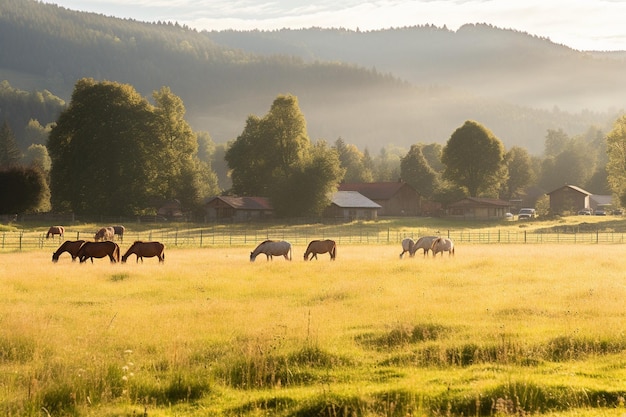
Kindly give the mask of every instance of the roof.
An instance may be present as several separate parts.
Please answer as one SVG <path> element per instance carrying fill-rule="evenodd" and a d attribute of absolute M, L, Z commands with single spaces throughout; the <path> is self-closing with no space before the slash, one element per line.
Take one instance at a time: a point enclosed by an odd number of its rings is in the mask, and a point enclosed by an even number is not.
<path fill-rule="evenodd" d="M 337 191 L 332 195 L 331 199 L 331 203 L 336 205 L 342 208 L 368 208 L 377 209 L 381 208 L 381 206 L 360 193 L 356 191 Z"/>
<path fill-rule="evenodd" d="M 547 195 L 549 195 L 561 190 L 567 188 L 571 189 L 580 193 L 589 196 L 593 194 L 591 193 L 590 193 L 583 189 L 579 187 L 571 185 L 566 185 L 547 193 Z"/>
<path fill-rule="evenodd" d="M 408 183 L 400 181 L 395 182 L 383 182 L 361 183 L 341 183 L 338 188 L 339 191 L 356 191 L 370 199 L 375 200 L 386 200 L 390 199 L 402 188 L 407 186 L 414 190 L 417 193 Z"/>
<path fill-rule="evenodd" d="M 207 204 L 217 199 L 220 200 L 234 209 L 239 210 L 273 210 L 272 206 L 268 199 L 263 197 L 254 197 L 246 196 L 242 197 L 232 196 L 218 196 L 209 200 Z"/>
<path fill-rule="evenodd" d="M 474 207 L 479 206 L 487 206 L 508 207 L 512 206 L 510 202 L 498 199 L 490 198 L 467 197 L 456 202 L 449 204 L 448 207 L 466 207 L 470 206 Z"/>

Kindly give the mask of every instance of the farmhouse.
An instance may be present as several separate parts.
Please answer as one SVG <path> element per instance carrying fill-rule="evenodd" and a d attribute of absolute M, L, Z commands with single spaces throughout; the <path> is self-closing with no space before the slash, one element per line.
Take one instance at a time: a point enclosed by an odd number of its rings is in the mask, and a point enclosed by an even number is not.
<path fill-rule="evenodd" d="M 504 218 L 506 213 L 510 211 L 511 206 L 511 202 L 490 198 L 486 198 L 466 197 L 456 202 L 449 204 L 446 209 L 446 213 L 447 217 L 463 219 L 497 219 Z"/>
<path fill-rule="evenodd" d="M 422 214 L 421 201 L 422 199 L 420 195 L 412 186 L 407 183 L 402 181 L 396 182 L 351 183 L 343 183 L 339 185 L 338 191 L 354 191 L 358 192 L 369 199 L 380 205 L 380 209 L 378 213 L 381 216 L 416 216 Z"/>
<path fill-rule="evenodd" d="M 271 204 L 267 198 L 261 197 L 216 196 L 210 199 L 205 203 L 205 207 L 207 220 L 213 221 L 228 220 L 236 222 L 241 222 L 266 219 L 273 217 L 273 209 Z"/>
<path fill-rule="evenodd" d="M 331 203 L 324 213 L 324 217 L 339 218 L 346 220 L 372 220 L 377 218 L 378 212 L 381 206 L 358 192 L 354 191 L 336 191 L 331 198 Z"/>
<path fill-rule="evenodd" d="M 567 212 L 576 213 L 580 210 L 591 208 L 590 199 L 592 194 L 579 187 L 571 185 L 565 185 L 548 193 L 550 204 L 550 212 L 557 214 L 562 214 Z"/>

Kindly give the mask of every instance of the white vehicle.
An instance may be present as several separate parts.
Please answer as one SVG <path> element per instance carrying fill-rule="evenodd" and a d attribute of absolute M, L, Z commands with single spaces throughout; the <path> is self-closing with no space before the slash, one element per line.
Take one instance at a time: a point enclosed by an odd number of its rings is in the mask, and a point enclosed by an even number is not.
<path fill-rule="evenodd" d="M 537 217 L 535 208 L 521 208 L 518 214 L 518 220 L 524 220 L 533 219 Z"/>

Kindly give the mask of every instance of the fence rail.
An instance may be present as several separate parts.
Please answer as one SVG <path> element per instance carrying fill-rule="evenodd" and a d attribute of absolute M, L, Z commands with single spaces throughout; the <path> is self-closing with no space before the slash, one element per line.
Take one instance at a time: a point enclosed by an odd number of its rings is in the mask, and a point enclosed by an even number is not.
<path fill-rule="evenodd" d="M 265 239 L 286 240 L 297 246 L 304 246 L 312 239 L 333 239 L 339 244 L 398 244 L 406 237 L 416 238 L 425 235 L 440 235 L 449 237 L 457 243 L 478 244 L 546 244 L 550 243 L 569 244 L 614 244 L 626 242 L 626 234 L 615 232 L 599 232 L 542 233 L 527 231 L 492 230 L 486 231 L 451 230 L 441 231 L 430 231 L 422 229 L 399 229 L 382 228 L 378 229 L 366 228 L 329 228 L 318 229 L 314 227 L 304 228 L 297 227 L 289 228 L 248 230 L 208 227 L 206 228 L 166 229 L 157 229 L 138 232 L 127 232 L 119 243 L 123 248 L 136 240 L 151 241 L 159 241 L 170 247 L 191 248 L 214 247 L 232 247 L 255 246 Z M 64 240 L 93 240 L 94 234 L 83 231 L 66 230 L 64 237 L 56 236 L 46 240 L 46 232 L 0 231 L 0 252 L 5 252 L 47 249 L 55 250 Z"/>

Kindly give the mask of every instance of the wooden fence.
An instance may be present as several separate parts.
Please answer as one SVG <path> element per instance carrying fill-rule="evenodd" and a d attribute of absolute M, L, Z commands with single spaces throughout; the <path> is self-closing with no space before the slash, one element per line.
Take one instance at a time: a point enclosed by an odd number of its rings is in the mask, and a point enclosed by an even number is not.
<path fill-rule="evenodd" d="M 339 244 L 354 244 L 358 245 L 375 244 L 393 245 L 398 244 L 406 237 L 416 238 L 425 235 L 440 235 L 449 237 L 459 244 L 601 244 L 617 244 L 626 242 L 626 234 L 615 232 L 599 232 L 542 233 L 527 231 L 489 230 L 490 231 L 456 230 L 434 231 L 422 229 L 359 228 L 338 226 L 334 228 L 299 227 L 246 230 L 214 227 L 177 229 L 157 229 L 138 232 L 126 232 L 122 240 L 117 240 L 123 249 L 135 240 L 152 241 L 159 241 L 170 247 L 191 248 L 214 247 L 253 247 L 265 239 L 286 240 L 297 246 L 306 246 L 311 239 L 333 239 Z M 53 251 L 65 240 L 93 240 L 94 232 L 77 231 L 66 228 L 64 238 L 57 236 L 46 240 L 46 232 L 0 231 L 0 252 L 5 252 L 46 249 Z"/>

